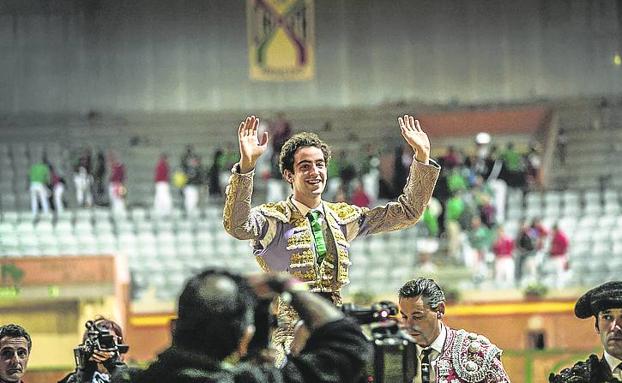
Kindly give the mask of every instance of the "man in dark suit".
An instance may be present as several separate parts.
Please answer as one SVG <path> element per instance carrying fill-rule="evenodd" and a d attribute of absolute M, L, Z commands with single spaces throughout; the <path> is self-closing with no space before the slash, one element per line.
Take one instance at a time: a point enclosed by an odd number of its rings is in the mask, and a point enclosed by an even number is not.
<path fill-rule="evenodd" d="M 571 382 L 600 382 L 610 383 L 615 382 L 622 382 L 622 281 L 614 281 L 605 283 L 590 290 L 580 297 L 575 306 L 575 314 L 578 318 L 585 319 L 595 316 L 595 328 L 603 346 L 603 354 L 601 358 L 593 354 L 585 361 L 577 362 L 574 366 L 564 369 L 557 375 L 551 374 L 548 381 L 552 383 Z"/>

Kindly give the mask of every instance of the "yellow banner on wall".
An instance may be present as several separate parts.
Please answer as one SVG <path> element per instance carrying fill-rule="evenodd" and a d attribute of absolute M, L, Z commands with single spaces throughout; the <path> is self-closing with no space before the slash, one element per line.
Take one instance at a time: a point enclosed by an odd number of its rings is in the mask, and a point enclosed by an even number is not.
<path fill-rule="evenodd" d="M 270 81 L 294 81 L 309 80 L 314 77 L 315 67 L 315 54 L 313 0 L 247 0 L 247 23 L 249 55 L 249 74 L 251 80 Z"/>

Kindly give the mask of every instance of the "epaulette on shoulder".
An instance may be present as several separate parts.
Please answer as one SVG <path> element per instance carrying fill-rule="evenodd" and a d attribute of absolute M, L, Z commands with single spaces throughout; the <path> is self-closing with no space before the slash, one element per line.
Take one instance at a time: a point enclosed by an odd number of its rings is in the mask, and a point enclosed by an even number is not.
<path fill-rule="evenodd" d="M 347 203 L 342 202 L 336 203 L 325 202 L 326 207 L 335 213 L 337 222 L 341 225 L 344 225 L 352 222 L 360 217 L 362 212 L 361 208 L 355 205 L 351 205 Z"/>
<path fill-rule="evenodd" d="M 288 205 L 286 201 L 281 201 L 274 203 L 268 203 L 260 205 L 258 208 L 259 211 L 266 216 L 274 218 L 279 220 L 283 222 L 289 222 L 291 215 L 291 210 Z"/>
<path fill-rule="evenodd" d="M 575 363 L 572 367 L 562 369 L 558 374 L 551 374 L 549 377 L 549 383 L 591 383 L 592 371 L 598 363 L 598 357 L 592 353 L 588 360 Z"/>
<path fill-rule="evenodd" d="M 453 343 L 451 353 L 455 369 L 458 376 L 462 379 L 468 382 L 480 382 L 484 381 L 490 369 L 495 368 L 495 359 L 500 358 L 502 351 L 484 336 L 473 333 L 469 333 L 464 330 L 460 330 L 456 332 L 456 339 Z"/>

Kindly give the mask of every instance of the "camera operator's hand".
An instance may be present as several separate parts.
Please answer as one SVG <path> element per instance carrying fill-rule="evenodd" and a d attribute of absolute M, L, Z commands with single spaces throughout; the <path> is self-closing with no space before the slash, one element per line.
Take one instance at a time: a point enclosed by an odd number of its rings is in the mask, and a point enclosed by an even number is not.
<path fill-rule="evenodd" d="M 286 273 L 264 273 L 246 278 L 250 284 L 254 289 L 259 299 L 271 299 L 280 295 L 283 301 L 290 303 L 304 321 L 311 331 L 327 323 L 343 318 L 343 313 L 339 310 L 329 301 L 309 291 L 306 285 L 290 275 Z"/>
<path fill-rule="evenodd" d="M 290 290 L 306 290 L 303 283 L 294 278 L 289 273 L 263 273 L 249 276 L 247 280 L 253 289 L 259 299 L 266 299 L 270 300 L 286 292 L 290 292 Z"/>
<path fill-rule="evenodd" d="M 116 353 L 114 352 L 107 352 L 103 351 L 95 350 L 92 355 L 89 359 L 90 362 L 101 363 L 103 364 L 111 359 L 116 357 Z"/>

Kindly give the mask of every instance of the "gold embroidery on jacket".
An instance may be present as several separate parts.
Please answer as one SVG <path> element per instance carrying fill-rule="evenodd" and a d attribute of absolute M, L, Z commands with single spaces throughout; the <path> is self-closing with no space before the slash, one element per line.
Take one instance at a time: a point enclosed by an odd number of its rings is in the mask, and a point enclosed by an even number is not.
<path fill-rule="evenodd" d="M 265 260 L 260 256 L 255 256 L 256 260 L 260 267 L 264 272 L 269 272 L 271 271 Z"/>

